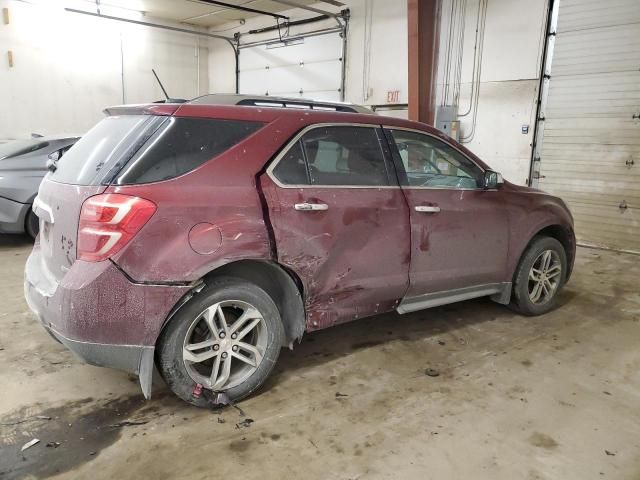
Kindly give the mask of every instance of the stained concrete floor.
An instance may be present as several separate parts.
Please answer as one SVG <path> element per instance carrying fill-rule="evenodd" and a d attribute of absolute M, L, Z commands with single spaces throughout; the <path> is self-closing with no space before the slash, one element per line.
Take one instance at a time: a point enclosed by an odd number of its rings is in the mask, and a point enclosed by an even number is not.
<path fill-rule="evenodd" d="M 473 301 L 404 316 L 383 315 L 309 335 L 292 351 L 283 351 L 276 371 L 261 393 L 239 404 L 245 416 L 232 407 L 216 413 L 189 407 L 174 399 L 163 385 L 157 386 L 151 401 L 143 401 L 134 378 L 124 373 L 82 365 L 33 321 L 22 298 L 22 269 L 31 246 L 25 238 L 0 238 L 0 478 L 111 479 L 115 478 L 192 479 L 238 478 L 373 479 L 640 479 L 640 257 L 580 248 L 574 277 L 561 295 L 561 308 L 541 318 L 524 318 L 486 300 Z M 21 446 L 35 437 L 41 442 L 21 453 Z M 426 368 L 438 370 L 439 376 L 425 376 Z"/>

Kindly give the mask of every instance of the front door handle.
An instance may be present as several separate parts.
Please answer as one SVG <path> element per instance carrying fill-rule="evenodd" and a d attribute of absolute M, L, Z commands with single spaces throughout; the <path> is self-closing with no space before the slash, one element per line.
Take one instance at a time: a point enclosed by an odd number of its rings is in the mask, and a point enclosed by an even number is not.
<path fill-rule="evenodd" d="M 324 211 L 328 210 L 328 206 L 327 204 L 319 203 L 310 203 L 304 202 L 306 203 L 298 203 L 294 205 L 295 210 L 302 211 Z"/>
<path fill-rule="evenodd" d="M 415 211 L 421 213 L 438 213 L 441 211 L 440 207 L 436 206 L 415 206 Z"/>

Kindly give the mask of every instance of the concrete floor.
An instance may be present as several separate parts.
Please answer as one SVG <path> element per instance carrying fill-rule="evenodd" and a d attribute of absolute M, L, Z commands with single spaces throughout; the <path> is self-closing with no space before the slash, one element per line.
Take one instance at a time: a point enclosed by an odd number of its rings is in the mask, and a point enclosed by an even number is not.
<path fill-rule="evenodd" d="M 277 370 L 261 393 L 241 403 L 245 416 L 232 407 L 217 413 L 191 408 L 174 399 L 163 386 L 156 386 L 153 400 L 143 401 L 134 378 L 124 373 L 82 365 L 33 321 L 22 298 L 22 268 L 31 246 L 24 238 L 0 238 L 0 425 L 0 478 L 49 477 L 72 479 L 154 478 L 209 479 L 215 478 L 398 479 L 640 479 L 640 257 L 580 248 L 574 278 L 562 293 L 560 309 L 541 318 L 524 318 L 486 300 L 474 301 L 404 316 L 384 315 L 309 335 L 293 352 L 283 350 Z M 20 447 L 35 437 L 41 442 L 20 454 Z M 436 378 L 424 374 L 427 367 L 440 371 Z"/>

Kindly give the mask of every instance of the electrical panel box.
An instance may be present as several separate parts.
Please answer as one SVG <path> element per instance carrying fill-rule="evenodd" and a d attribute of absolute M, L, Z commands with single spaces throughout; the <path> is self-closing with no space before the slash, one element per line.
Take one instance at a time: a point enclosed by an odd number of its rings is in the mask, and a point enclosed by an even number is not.
<path fill-rule="evenodd" d="M 446 105 L 438 107 L 436 118 L 436 128 L 457 141 L 459 141 L 460 134 L 459 131 L 460 123 L 457 118 L 457 106 Z"/>

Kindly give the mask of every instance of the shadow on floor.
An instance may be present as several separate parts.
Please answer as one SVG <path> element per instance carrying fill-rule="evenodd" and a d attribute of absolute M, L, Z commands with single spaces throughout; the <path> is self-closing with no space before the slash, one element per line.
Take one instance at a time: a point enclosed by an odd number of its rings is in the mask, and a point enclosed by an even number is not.
<path fill-rule="evenodd" d="M 25 234 L 0 234 L 0 248 L 7 247 L 14 247 L 33 246 L 33 239 Z"/>

